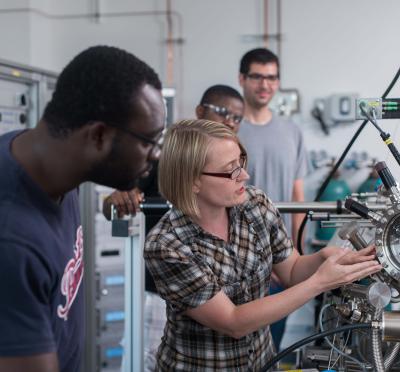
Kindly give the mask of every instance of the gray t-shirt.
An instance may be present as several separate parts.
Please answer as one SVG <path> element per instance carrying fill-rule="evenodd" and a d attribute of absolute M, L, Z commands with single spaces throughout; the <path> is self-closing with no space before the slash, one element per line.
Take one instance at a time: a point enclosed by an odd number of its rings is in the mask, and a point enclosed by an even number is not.
<path fill-rule="evenodd" d="M 264 125 L 255 125 L 244 119 L 240 125 L 238 136 L 248 152 L 248 172 L 250 176 L 249 183 L 263 190 L 273 202 L 287 202 L 292 201 L 293 185 L 295 180 L 304 178 L 307 172 L 307 156 L 301 131 L 296 124 L 285 118 L 273 114 L 271 121 Z M 289 233 L 291 232 L 291 214 L 283 214 L 282 216 Z"/>

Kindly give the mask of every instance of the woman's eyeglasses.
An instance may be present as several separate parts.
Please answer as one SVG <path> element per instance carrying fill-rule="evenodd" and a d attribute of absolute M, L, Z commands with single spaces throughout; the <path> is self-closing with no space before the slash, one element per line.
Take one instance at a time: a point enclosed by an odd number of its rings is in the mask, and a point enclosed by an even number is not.
<path fill-rule="evenodd" d="M 233 180 L 237 180 L 239 177 L 243 168 L 245 168 L 247 161 L 247 156 L 243 154 L 243 155 L 240 156 L 239 162 L 239 166 L 234 169 L 230 172 L 223 173 L 213 172 L 202 172 L 202 175 L 215 176 L 213 177 L 227 178 Z"/>

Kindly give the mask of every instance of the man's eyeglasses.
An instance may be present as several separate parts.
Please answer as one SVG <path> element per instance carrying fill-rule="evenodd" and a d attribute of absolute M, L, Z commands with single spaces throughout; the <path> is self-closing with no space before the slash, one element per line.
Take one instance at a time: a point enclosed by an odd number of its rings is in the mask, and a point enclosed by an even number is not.
<path fill-rule="evenodd" d="M 236 125 L 240 124 L 243 119 L 243 116 L 233 114 L 233 113 L 226 108 L 225 107 L 217 106 L 212 104 L 204 103 L 202 106 L 210 109 L 215 113 L 226 120 L 232 119 L 232 120 Z"/>
<path fill-rule="evenodd" d="M 108 125 L 129 134 L 135 138 L 140 140 L 145 143 L 148 144 L 152 145 L 152 150 L 151 148 L 150 155 L 153 157 L 158 158 L 160 154 L 166 131 L 166 127 L 159 133 L 155 139 L 151 139 L 141 134 L 126 128 L 118 126 L 114 124 L 108 124 L 110 123 L 106 124 Z"/>
<path fill-rule="evenodd" d="M 227 178 L 233 180 L 237 180 L 239 177 L 243 168 L 245 168 L 247 161 L 247 155 L 243 154 L 240 156 L 239 163 L 239 167 L 238 167 L 234 169 L 230 172 L 223 173 L 213 172 L 202 172 L 202 175 L 215 176 L 213 177 Z"/>
<path fill-rule="evenodd" d="M 246 74 L 246 77 L 252 81 L 259 83 L 263 82 L 265 80 L 270 83 L 276 83 L 279 79 L 279 75 L 264 75 L 256 73 L 249 73 L 251 74 Z"/>

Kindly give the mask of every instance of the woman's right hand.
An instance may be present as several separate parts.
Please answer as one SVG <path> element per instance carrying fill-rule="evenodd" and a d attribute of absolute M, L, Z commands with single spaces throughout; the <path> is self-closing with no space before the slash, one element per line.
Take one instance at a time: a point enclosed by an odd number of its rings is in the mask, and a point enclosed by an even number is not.
<path fill-rule="evenodd" d="M 373 246 L 371 246 L 359 251 L 354 251 L 347 249 L 335 250 L 333 254 L 326 259 L 320 266 L 311 279 L 315 281 L 320 288 L 321 292 L 333 289 L 353 282 L 380 271 L 383 267 L 375 259 L 375 250 Z"/>

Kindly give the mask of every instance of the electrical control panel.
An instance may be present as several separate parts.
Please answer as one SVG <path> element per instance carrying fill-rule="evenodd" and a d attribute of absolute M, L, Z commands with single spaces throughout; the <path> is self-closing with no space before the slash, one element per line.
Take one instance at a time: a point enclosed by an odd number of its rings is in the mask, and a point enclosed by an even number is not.
<path fill-rule="evenodd" d="M 391 98 L 387 99 L 379 98 L 361 98 L 356 100 L 356 120 L 366 120 L 367 118 L 361 109 L 361 106 L 364 105 L 364 109 L 368 112 L 374 112 L 375 119 L 393 119 L 400 118 L 400 98 Z"/>

